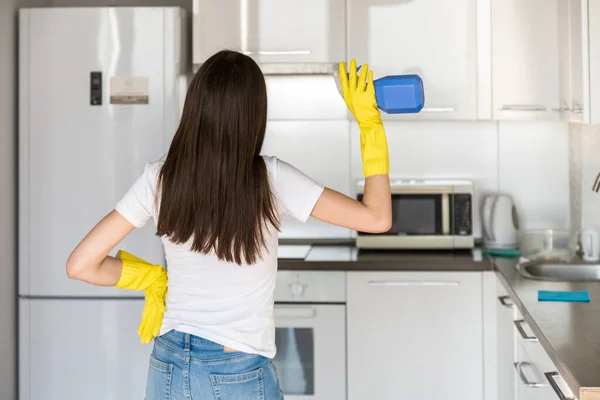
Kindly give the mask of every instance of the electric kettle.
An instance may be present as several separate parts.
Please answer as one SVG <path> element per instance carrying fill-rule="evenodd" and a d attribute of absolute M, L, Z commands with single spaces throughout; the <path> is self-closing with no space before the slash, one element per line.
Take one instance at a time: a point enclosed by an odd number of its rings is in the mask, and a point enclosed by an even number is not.
<path fill-rule="evenodd" d="M 484 248 L 495 249 L 513 249 L 518 248 L 518 228 L 519 230 L 518 215 L 512 197 L 508 195 L 495 194 L 484 196 L 482 203 L 482 210 L 481 217 L 483 229 Z"/>

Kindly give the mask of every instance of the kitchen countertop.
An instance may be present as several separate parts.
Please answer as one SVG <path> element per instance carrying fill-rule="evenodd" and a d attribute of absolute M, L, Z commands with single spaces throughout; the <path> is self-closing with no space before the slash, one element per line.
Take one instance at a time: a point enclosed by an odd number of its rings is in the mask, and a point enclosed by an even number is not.
<path fill-rule="evenodd" d="M 332 245 L 322 244 L 313 245 L 307 244 L 280 244 L 278 254 L 278 269 L 283 270 L 334 270 L 357 271 L 367 270 L 388 271 L 474 271 L 493 270 L 493 265 L 491 261 L 482 257 L 477 251 L 410 252 L 404 251 L 359 251 L 352 245 L 341 243 Z"/>
<path fill-rule="evenodd" d="M 563 282 L 534 280 L 522 277 L 516 268 L 516 259 L 497 259 L 494 263 L 508 292 L 526 321 L 554 363 L 570 388 L 579 400 L 600 400 L 600 282 Z M 538 290 L 550 290 L 567 291 L 576 290 L 589 291 L 590 303 L 544 302 L 537 302 Z"/>

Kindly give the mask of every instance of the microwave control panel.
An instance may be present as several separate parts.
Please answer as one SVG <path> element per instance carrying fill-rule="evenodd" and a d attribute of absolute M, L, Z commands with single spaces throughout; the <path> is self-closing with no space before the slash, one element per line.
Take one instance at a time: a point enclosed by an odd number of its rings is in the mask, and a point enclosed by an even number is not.
<path fill-rule="evenodd" d="M 465 236 L 469 236 L 473 234 L 472 201 L 472 195 L 467 193 L 456 193 L 452 195 L 452 211 L 453 209 L 452 217 L 452 231 L 454 235 Z"/>

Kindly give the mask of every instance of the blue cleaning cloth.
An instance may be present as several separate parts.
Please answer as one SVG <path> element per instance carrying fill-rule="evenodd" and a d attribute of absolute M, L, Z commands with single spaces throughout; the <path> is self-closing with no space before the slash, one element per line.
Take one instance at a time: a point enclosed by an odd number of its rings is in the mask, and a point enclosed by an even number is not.
<path fill-rule="evenodd" d="M 544 301 L 567 302 L 590 302 L 588 291 L 554 291 L 538 290 L 538 301 Z"/>

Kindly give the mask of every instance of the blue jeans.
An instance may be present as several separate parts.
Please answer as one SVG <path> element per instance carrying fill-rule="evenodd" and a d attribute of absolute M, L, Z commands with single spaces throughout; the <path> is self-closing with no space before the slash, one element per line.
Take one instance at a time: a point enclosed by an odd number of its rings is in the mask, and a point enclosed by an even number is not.
<path fill-rule="evenodd" d="M 281 391 L 275 367 L 271 359 L 258 355 L 239 352 L 225 352 L 223 346 L 200 337 L 175 331 L 171 331 L 155 339 L 153 351 L 151 356 L 146 389 L 146 400 L 283 400 L 283 395 Z"/>

